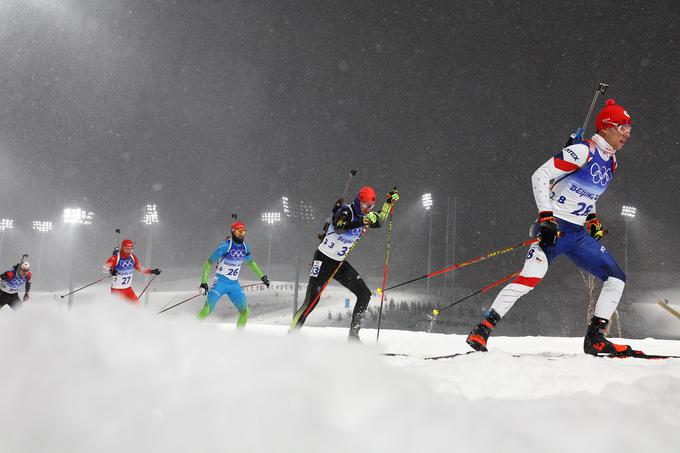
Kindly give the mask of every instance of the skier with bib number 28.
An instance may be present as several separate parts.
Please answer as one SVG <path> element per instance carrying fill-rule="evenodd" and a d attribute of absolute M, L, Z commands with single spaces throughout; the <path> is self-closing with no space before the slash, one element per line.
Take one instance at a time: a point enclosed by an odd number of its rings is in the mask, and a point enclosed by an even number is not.
<path fill-rule="evenodd" d="M 134 244 L 132 240 L 128 239 L 124 239 L 121 244 L 120 251 L 109 258 L 104 265 L 104 272 L 108 272 L 113 277 L 111 287 L 111 293 L 120 296 L 130 302 L 136 304 L 140 303 L 132 288 L 132 278 L 135 270 L 145 274 L 159 275 L 161 273 L 160 269 L 152 269 L 142 267 L 137 256 L 133 253 L 134 249 Z"/>
<path fill-rule="evenodd" d="M 397 191 L 393 190 L 388 194 L 385 202 L 379 212 L 372 212 L 376 199 L 375 191 L 370 187 L 362 187 L 352 204 L 346 204 L 343 199 L 337 201 L 333 211 L 332 221 L 321 243 L 315 252 L 310 270 L 310 277 L 304 302 L 295 314 L 289 331 L 302 328 L 308 316 L 318 304 L 321 292 L 336 269 L 338 269 L 333 278 L 353 293 L 357 298 L 352 316 L 348 339 L 352 341 L 359 341 L 358 333 L 371 296 L 371 291 L 358 273 L 344 257 L 361 235 L 364 227 L 379 228 L 386 220 L 392 204 L 399 199 Z"/>
<path fill-rule="evenodd" d="M 534 195 L 539 212 L 537 224 L 540 229 L 540 242 L 532 245 L 529 249 L 523 269 L 515 280 L 500 291 L 481 323 L 475 327 L 467 338 L 467 342 L 474 350 L 487 351 L 486 343 L 491 331 L 520 297 L 530 292 L 541 280 L 548 270 L 549 264 L 559 255 L 566 255 L 577 265 L 603 281 L 604 283 L 584 340 L 584 352 L 588 354 L 630 354 L 634 352 L 630 346 L 612 343 L 605 336 L 606 328 L 617 307 L 625 286 L 626 276 L 614 259 L 599 241 L 606 232 L 598 220 L 595 207 L 596 200 L 603 194 L 616 173 L 616 162 L 615 153 L 623 147 L 631 135 L 631 118 L 625 110 L 610 98 L 596 118 L 596 134 L 590 139 L 566 147 L 536 170 L 532 177 Z"/>
<path fill-rule="evenodd" d="M 250 268 L 266 286 L 270 286 L 269 278 L 261 271 L 251 254 L 249 245 L 244 241 L 246 233 L 246 227 L 244 223 L 237 221 L 231 225 L 231 234 L 211 255 L 205 262 L 199 290 L 202 295 L 208 295 L 204 306 L 198 315 L 199 319 L 204 319 L 214 311 L 217 302 L 225 293 L 240 313 L 237 322 L 237 328 L 243 328 L 247 322 L 249 311 L 246 297 L 238 281 L 239 274 L 243 261 L 247 263 Z M 216 273 L 214 281 L 210 289 L 207 283 L 212 265 L 216 264 Z"/>

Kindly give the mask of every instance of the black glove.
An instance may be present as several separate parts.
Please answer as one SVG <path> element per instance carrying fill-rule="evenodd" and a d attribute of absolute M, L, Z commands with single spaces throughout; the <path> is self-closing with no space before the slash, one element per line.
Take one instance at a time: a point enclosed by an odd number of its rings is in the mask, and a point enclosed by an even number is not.
<path fill-rule="evenodd" d="M 205 296 L 208 292 L 209 290 L 207 283 L 201 283 L 199 287 L 199 291 L 201 295 Z"/>
<path fill-rule="evenodd" d="M 159 275 L 161 274 L 161 270 L 157 268 L 150 270 L 150 272 L 151 274 L 155 275 Z"/>
<path fill-rule="evenodd" d="M 540 238 L 539 245 L 542 246 L 554 246 L 556 243 L 558 235 L 558 225 L 552 211 L 540 211 L 538 219 L 540 228 L 539 237 Z"/>
<path fill-rule="evenodd" d="M 584 227 L 594 239 L 599 240 L 609 232 L 601 226 L 600 222 L 595 213 L 591 213 L 586 217 L 586 221 Z"/>
<path fill-rule="evenodd" d="M 398 190 L 396 187 L 389 192 L 388 193 L 386 198 L 386 202 L 392 204 L 397 201 L 399 200 Z"/>
<path fill-rule="evenodd" d="M 268 289 L 271 283 L 267 275 L 263 275 L 261 278 L 261 280 Z"/>
<path fill-rule="evenodd" d="M 26 302 L 29 298 L 30 297 L 28 292 L 25 292 L 23 297 L 23 301 Z"/>
<path fill-rule="evenodd" d="M 115 268 L 111 268 L 110 267 L 109 272 L 111 275 L 112 276 L 117 276 L 118 274 L 118 270 Z"/>

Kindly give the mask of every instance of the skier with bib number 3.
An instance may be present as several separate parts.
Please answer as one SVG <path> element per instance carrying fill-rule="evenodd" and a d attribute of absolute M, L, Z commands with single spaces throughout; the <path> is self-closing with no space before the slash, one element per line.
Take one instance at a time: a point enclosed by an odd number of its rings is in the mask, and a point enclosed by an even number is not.
<path fill-rule="evenodd" d="M 623 271 L 603 245 L 598 242 L 606 233 L 598 218 L 595 205 L 614 177 L 617 167 L 615 153 L 623 147 L 631 135 L 631 118 L 624 108 L 610 98 L 596 117 L 596 134 L 589 140 L 584 140 L 566 147 L 536 170 L 532 177 L 533 191 L 539 214 L 535 225 L 539 231 L 540 242 L 532 245 L 529 249 L 523 269 L 518 277 L 500 291 L 481 323 L 472 330 L 466 341 L 475 350 L 486 351 L 488 338 L 492 330 L 518 299 L 533 290 L 548 271 L 549 264 L 560 255 L 566 255 L 578 266 L 604 282 L 584 340 L 584 352 L 593 355 L 603 354 L 628 355 L 635 353 L 630 346 L 612 343 L 605 336 L 606 328 L 618 305 L 624 289 L 626 277 Z"/>
<path fill-rule="evenodd" d="M 376 197 L 374 189 L 370 187 L 362 187 L 351 204 L 347 204 L 341 199 L 336 202 L 332 212 L 332 221 L 321 243 L 315 252 L 310 270 L 310 277 L 304 302 L 295 314 L 289 331 L 301 329 L 309 315 L 318 304 L 321 293 L 331 277 L 352 292 L 357 298 L 353 312 L 348 337 L 349 341 L 359 341 L 359 330 L 371 297 L 371 291 L 359 274 L 344 257 L 361 235 L 364 228 L 379 228 L 386 220 L 392 205 L 400 198 L 396 190 L 390 191 L 380 211 L 376 212 L 372 211 L 375 205 Z"/>
<path fill-rule="evenodd" d="M 244 260 L 266 287 L 270 287 L 270 280 L 261 270 L 251 255 L 250 246 L 245 242 L 246 228 L 244 223 L 237 221 L 231 225 L 231 234 L 211 255 L 205 262 L 199 290 L 202 295 L 207 295 L 207 300 L 198 315 L 199 319 L 204 319 L 214 311 L 217 302 L 224 295 L 228 295 L 231 301 L 240 313 L 237 322 L 237 328 L 244 328 L 247 322 L 249 311 L 246 297 L 238 281 L 239 273 Z M 213 285 L 209 288 L 207 283 L 212 265 L 216 264 L 216 273 Z"/>
<path fill-rule="evenodd" d="M 119 296 L 134 304 L 138 304 L 139 300 L 132 288 L 132 278 L 135 270 L 145 274 L 159 275 L 161 273 L 160 269 L 153 269 L 142 267 L 137 256 L 133 253 L 134 249 L 134 242 L 130 239 L 124 239 L 118 252 L 109 257 L 103 267 L 104 271 L 110 273 L 112 277 L 111 293 Z"/>

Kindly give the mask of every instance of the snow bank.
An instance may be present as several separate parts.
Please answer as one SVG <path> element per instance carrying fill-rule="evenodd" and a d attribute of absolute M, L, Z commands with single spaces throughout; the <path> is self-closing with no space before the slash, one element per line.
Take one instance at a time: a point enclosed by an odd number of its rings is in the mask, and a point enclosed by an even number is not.
<path fill-rule="evenodd" d="M 300 335 L 287 335 L 282 327 L 250 325 L 245 332 L 236 332 L 231 324 L 198 323 L 193 316 L 163 318 L 141 308 L 99 299 L 67 311 L 44 305 L 27 305 L 20 312 L 0 311 L 0 402 L 0 452 L 183 452 L 188 451 L 271 452 L 437 452 L 489 448 L 512 452 L 597 450 L 670 452 L 680 439 L 676 409 L 680 402 L 680 365 L 677 361 L 662 363 L 625 363 L 585 357 L 551 361 L 538 357 L 518 359 L 502 352 L 437 362 L 380 357 L 375 347 L 346 344 L 346 330 L 305 328 Z M 392 348 L 414 341 L 423 355 L 432 346 L 443 349 L 455 336 L 385 332 L 385 347 Z M 364 332 L 365 342 L 375 332 Z"/>

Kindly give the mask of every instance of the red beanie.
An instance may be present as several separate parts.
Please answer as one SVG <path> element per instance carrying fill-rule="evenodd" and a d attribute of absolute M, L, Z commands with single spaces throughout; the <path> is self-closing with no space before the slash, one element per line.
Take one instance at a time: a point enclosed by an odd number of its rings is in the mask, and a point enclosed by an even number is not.
<path fill-rule="evenodd" d="M 376 197 L 376 195 L 374 189 L 368 186 L 364 186 L 359 190 L 358 195 L 359 201 L 364 203 L 368 202 L 375 203 Z"/>
<path fill-rule="evenodd" d="M 134 249 L 134 244 L 132 240 L 130 239 L 124 239 L 121 244 L 121 248 L 129 247 L 133 247 Z"/>
<path fill-rule="evenodd" d="M 612 126 L 613 125 L 607 123 L 626 124 L 631 124 L 631 118 L 623 106 L 617 105 L 614 99 L 608 99 L 605 103 L 605 107 L 600 111 L 596 119 L 596 130 L 602 130 Z"/>
<path fill-rule="evenodd" d="M 231 226 L 231 231 L 240 230 L 238 229 L 246 230 L 246 227 L 244 223 L 240 221 L 235 221 Z"/>

